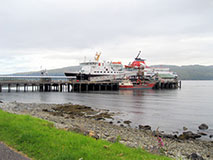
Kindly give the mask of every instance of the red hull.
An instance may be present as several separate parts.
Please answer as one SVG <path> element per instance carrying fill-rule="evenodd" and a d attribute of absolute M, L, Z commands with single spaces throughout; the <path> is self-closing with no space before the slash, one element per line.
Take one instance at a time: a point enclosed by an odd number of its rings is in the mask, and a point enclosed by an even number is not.
<path fill-rule="evenodd" d="M 120 84 L 119 89 L 152 89 L 155 85 L 155 83 L 148 83 L 146 84 L 142 84 L 130 86 L 121 85 Z"/>

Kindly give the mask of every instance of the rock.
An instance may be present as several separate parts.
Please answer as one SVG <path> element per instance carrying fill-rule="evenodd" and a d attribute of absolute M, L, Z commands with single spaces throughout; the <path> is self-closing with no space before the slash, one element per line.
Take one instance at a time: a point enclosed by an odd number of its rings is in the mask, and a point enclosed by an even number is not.
<path fill-rule="evenodd" d="M 85 134 L 85 133 L 88 134 L 88 131 L 85 130 L 79 127 L 79 126 L 75 126 L 68 129 L 68 131 L 73 131 L 77 133 L 80 133 L 80 134 Z M 87 132 L 87 133 L 86 133 Z"/>
<path fill-rule="evenodd" d="M 213 138 L 213 135 L 210 135 L 209 138 Z"/>
<path fill-rule="evenodd" d="M 117 142 L 117 138 L 115 137 L 110 137 L 106 139 L 108 140 L 108 141 L 113 143 Z"/>
<path fill-rule="evenodd" d="M 154 146 L 153 145 L 150 149 L 150 152 L 154 154 L 160 154 L 160 149 L 158 147 Z"/>
<path fill-rule="evenodd" d="M 177 131 L 175 131 L 171 133 L 175 134 L 179 134 L 179 132 Z"/>
<path fill-rule="evenodd" d="M 47 112 L 51 112 L 47 109 L 42 109 L 42 111 Z"/>
<path fill-rule="evenodd" d="M 100 138 L 99 137 L 96 132 L 92 131 L 89 131 L 89 136 L 95 138 L 96 140 Z"/>
<path fill-rule="evenodd" d="M 166 138 L 173 139 L 177 139 L 178 138 L 177 135 L 167 134 L 163 134 L 158 131 L 153 131 L 152 134 L 153 136 L 158 137 Z"/>
<path fill-rule="evenodd" d="M 201 136 L 201 135 L 193 133 L 194 132 L 188 131 L 187 132 L 183 132 L 183 134 L 181 134 L 178 138 L 182 140 L 189 139 L 194 139 L 202 137 Z"/>
<path fill-rule="evenodd" d="M 144 125 L 139 125 L 139 129 L 142 130 L 151 130 L 151 126 L 147 125 L 143 126 Z"/>
<path fill-rule="evenodd" d="M 99 139 L 99 137 L 96 133 L 95 135 L 91 136 L 97 140 Z"/>
<path fill-rule="evenodd" d="M 201 130 L 207 130 L 208 129 L 208 125 L 206 124 L 201 124 L 198 128 Z"/>
<path fill-rule="evenodd" d="M 65 119 L 69 119 L 69 116 L 64 116 Z"/>
<path fill-rule="evenodd" d="M 204 160 L 203 157 L 195 153 L 193 153 L 187 157 L 188 159 L 193 160 Z"/>
<path fill-rule="evenodd" d="M 198 132 L 198 134 L 202 136 L 206 136 L 208 134 L 203 132 Z"/>
<path fill-rule="evenodd" d="M 4 102 L 0 100 L 0 103 L 2 103 Z"/>
<path fill-rule="evenodd" d="M 134 148 L 137 146 L 137 143 L 133 143 L 133 142 L 128 141 L 124 144 L 129 147 Z"/>
<path fill-rule="evenodd" d="M 101 120 L 106 120 L 104 118 L 100 117 L 98 118 L 94 119 L 98 121 Z"/>
<path fill-rule="evenodd" d="M 117 123 L 121 123 L 121 121 L 117 121 Z"/>
<path fill-rule="evenodd" d="M 128 124 L 128 125 L 133 122 L 130 121 L 128 120 L 123 122 L 125 123 L 123 124 Z"/>
<path fill-rule="evenodd" d="M 107 133 L 105 133 L 103 134 L 107 137 L 111 136 Z"/>
<path fill-rule="evenodd" d="M 188 128 L 184 126 L 183 129 L 184 131 L 188 130 Z"/>
<path fill-rule="evenodd" d="M 111 121 L 108 123 L 113 124 L 113 122 Z"/>
<path fill-rule="evenodd" d="M 162 134 L 162 137 L 165 138 L 175 139 L 178 138 L 177 135 L 167 134 Z"/>
<path fill-rule="evenodd" d="M 119 125 L 122 127 L 124 127 L 124 125 L 122 124 Z"/>

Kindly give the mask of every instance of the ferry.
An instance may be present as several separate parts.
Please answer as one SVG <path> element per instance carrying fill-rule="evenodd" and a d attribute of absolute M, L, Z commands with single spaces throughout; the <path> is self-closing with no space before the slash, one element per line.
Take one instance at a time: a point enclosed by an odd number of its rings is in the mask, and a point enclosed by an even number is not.
<path fill-rule="evenodd" d="M 120 77 L 124 76 L 125 72 L 124 73 L 124 68 L 121 62 L 105 62 L 107 61 L 100 62 L 99 60 L 101 53 L 96 53 L 96 55 L 93 61 L 89 61 L 81 63 L 80 64 L 81 69 L 79 71 L 75 72 L 66 72 L 64 73 L 67 77 L 71 77 L 75 76 L 77 80 L 96 80 L 100 79 L 101 76 L 102 78 L 103 79 L 112 78 L 116 79 Z"/>
<path fill-rule="evenodd" d="M 178 77 L 178 75 L 174 72 L 170 71 L 170 69 L 169 68 L 161 67 L 150 67 L 145 63 L 145 59 L 139 58 L 141 52 L 140 50 L 137 56 L 133 62 L 128 65 L 125 65 L 125 70 L 131 71 L 138 70 L 139 73 L 140 71 L 144 79 L 163 78 L 161 79 L 177 79 Z M 138 76 L 136 75 L 129 78 L 135 79 Z"/>
<path fill-rule="evenodd" d="M 141 51 L 140 50 L 137 56 L 133 62 L 128 65 L 123 66 L 121 62 L 112 62 L 106 61 L 100 62 L 99 60 L 101 53 L 96 53 L 94 60 L 90 61 L 86 61 L 82 63 L 80 63 L 80 70 L 75 72 L 73 72 L 69 71 L 64 73 L 68 78 L 72 79 L 73 77 L 77 80 L 99 81 L 114 80 L 122 80 L 126 78 L 127 78 L 133 82 L 133 81 L 142 80 L 150 81 L 159 80 L 159 77 L 162 78 L 174 79 L 177 78 L 177 75 L 170 71 L 169 68 L 156 68 L 147 66 L 145 62 L 145 59 L 140 58 Z"/>

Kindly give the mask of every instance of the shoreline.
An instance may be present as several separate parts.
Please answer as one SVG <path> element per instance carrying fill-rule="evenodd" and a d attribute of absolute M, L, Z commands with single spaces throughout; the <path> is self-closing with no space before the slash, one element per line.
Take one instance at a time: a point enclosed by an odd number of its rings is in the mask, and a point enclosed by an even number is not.
<path fill-rule="evenodd" d="M 119 142 L 124 144 L 130 147 L 140 147 L 148 151 L 153 153 L 160 154 L 159 149 L 159 145 L 157 139 L 158 135 L 161 137 L 164 144 L 161 148 L 164 154 L 170 157 L 174 158 L 178 158 L 187 159 L 191 154 L 195 153 L 201 156 L 205 159 L 213 159 L 213 141 L 205 141 L 197 139 L 184 139 L 176 138 L 171 135 L 167 135 L 156 131 L 152 131 L 148 128 L 142 125 L 140 129 L 132 128 L 128 125 L 129 121 L 126 121 L 126 125 L 120 126 L 114 124 L 110 121 L 105 119 L 111 119 L 117 113 L 113 113 L 108 110 L 100 109 L 94 109 L 90 107 L 80 105 L 66 104 L 49 104 L 27 103 L 10 102 L 0 103 L 0 109 L 11 113 L 20 114 L 27 114 L 53 122 L 54 122 L 56 127 L 60 129 L 63 129 L 77 132 L 85 135 L 92 134 L 94 138 L 107 140 L 112 142 L 116 141 L 119 136 Z M 70 108 L 69 110 L 64 110 Z"/>

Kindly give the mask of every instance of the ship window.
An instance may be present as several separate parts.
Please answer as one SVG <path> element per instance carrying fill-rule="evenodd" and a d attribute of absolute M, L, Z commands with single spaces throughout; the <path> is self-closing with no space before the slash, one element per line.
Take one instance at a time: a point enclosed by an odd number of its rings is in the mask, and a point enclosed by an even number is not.
<path fill-rule="evenodd" d="M 99 72 L 102 73 L 102 71 Z"/>
<path fill-rule="evenodd" d="M 106 72 L 109 73 L 109 72 L 110 71 Z"/>
<path fill-rule="evenodd" d="M 106 71 L 103 72 L 106 73 Z"/>
<path fill-rule="evenodd" d="M 111 73 L 113 73 L 112 70 Z"/>
<path fill-rule="evenodd" d="M 99 71 L 96 72 L 99 73 Z"/>
<path fill-rule="evenodd" d="M 96 73 L 96 71 L 93 72 Z"/>

